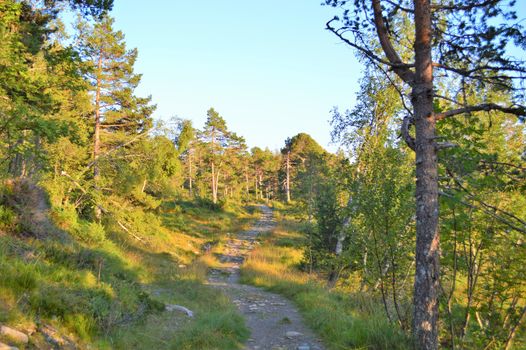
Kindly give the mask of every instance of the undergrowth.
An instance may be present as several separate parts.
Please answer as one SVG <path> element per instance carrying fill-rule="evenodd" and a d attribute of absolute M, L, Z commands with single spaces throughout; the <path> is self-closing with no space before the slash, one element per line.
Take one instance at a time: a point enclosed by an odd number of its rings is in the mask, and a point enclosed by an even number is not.
<path fill-rule="evenodd" d="M 11 343 L 10 339 L 0 337 L 0 341 L 17 345 L 20 349 L 50 346 L 38 330 L 42 325 L 50 326 L 82 348 L 89 346 L 99 349 L 237 349 L 248 336 L 248 331 L 236 309 L 220 291 L 204 284 L 208 267 L 202 258 L 204 245 L 219 240 L 223 234 L 243 229 L 255 217 L 241 206 L 231 205 L 220 208 L 210 208 L 191 201 L 165 200 L 152 210 L 122 198 L 114 198 L 113 215 L 106 216 L 101 223 L 89 221 L 79 215 L 73 206 L 62 203 L 54 203 L 51 195 L 49 216 L 56 230 L 65 233 L 66 239 L 36 237 L 24 230 L 20 215 L 6 204 L 7 200 L 0 195 L 0 322 L 32 335 L 29 345 Z M 166 304 L 184 305 L 195 313 L 192 319 L 179 312 L 164 311 Z"/>
<path fill-rule="evenodd" d="M 330 290 L 325 287 L 325 283 L 319 280 L 316 275 L 303 272 L 299 269 L 303 256 L 304 236 L 301 232 L 301 224 L 289 219 L 291 214 L 287 207 L 280 206 L 274 213 L 278 220 L 278 224 L 275 230 L 262 237 L 262 244 L 253 251 L 241 269 L 241 281 L 279 293 L 294 301 L 300 310 L 309 326 L 323 339 L 325 344 L 331 349 L 411 349 L 409 337 L 396 326 L 388 322 L 383 311 L 381 301 L 375 297 L 368 294 L 350 290 Z"/>

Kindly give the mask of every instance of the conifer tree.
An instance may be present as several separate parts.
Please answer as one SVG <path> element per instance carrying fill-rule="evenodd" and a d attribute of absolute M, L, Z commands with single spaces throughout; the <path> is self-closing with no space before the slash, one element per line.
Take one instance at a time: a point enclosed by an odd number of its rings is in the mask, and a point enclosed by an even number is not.
<path fill-rule="evenodd" d="M 102 20 L 93 24 L 79 18 L 77 25 L 80 51 L 86 65 L 86 77 L 90 83 L 93 102 L 94 125 L 93 130 L 93 174 L 95 185 L 100 181 L 101 171 L 101 166 L 99 158 L 102 154 L 118 147 L 122 147 L 132 142 L 140 135 L 144 135 L 151 127 L 152 123 L 150 117 L 156 107 L 150 104 L 151 97 L 144 98 L 134 95 L 134 91 L 140 82 L 142 76 L 133 72 L 138 53 L 137 49 L 127 50 L 123 33 L 113 29 L 114 20 L 106 15 Z"/>
<path fill-rule="evenodd" d="M 470 0 L 446 1 L 408 0 L 325 0 L 326 4 L 342 9 L 343 18 L 336 17 L 326 23 L 326 28 L 347 44 L 354 48 L 372 65 L 384 73 L 389 81 L 398 86 L 403 85 L 398 90 L 406 111 L 402 124 L 401 133 L 408 146 L 415 151 L 416 159 L 416 239 L 413 327 L 415 349 L 438 349 L 438 321 L 440 285 L 440 258 L 438 164 L 438 150 L 451 147 L 451 143 L 440 141 L 436 125 L 461 116 L 478 117 L 484 112 L 503 112 L 523 118 L 526 114 L 524 103 L 524 87 L 516 82 L 523 80 L 526 69 L 525 61 L 510 55 L 508 43 L 512 42 L 523 51 L 526 37 L 515 10 L 515 1 L 495 0 L 482 1 Z M 483 101 L 470 102 L 463 99 L 463 86 L 467 84 L 510 93 L 511 100 L 503 103 L 487 95 Z M 449 94 L 439 94 L 436 88 L 442 84 L 449 87 Z M 412 27 L 410 31 L 403 25 L 409 22 Z M 415 132 L 409 131 L 414 126 Z"/>

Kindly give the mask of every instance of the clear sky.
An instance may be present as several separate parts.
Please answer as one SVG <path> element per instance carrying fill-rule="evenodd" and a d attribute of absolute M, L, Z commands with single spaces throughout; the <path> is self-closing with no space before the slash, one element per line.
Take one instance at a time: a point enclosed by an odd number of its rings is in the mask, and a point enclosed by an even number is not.
<path fill-rule="evenodd" d="M 137 47 L 140 55 L 135 70 L 144 75 L 137 93 L 142 96 L 151 94 L 158 107 L 154 117 L 166 119 L 172 116 L 191 119 L 199 129 L 203 126 L 208 108 L 213 107 L 226 119 L 229 129 L 245 137 L 249 146 L 268 147 L 272 150 L 282 147 L 286 138 L 301 132 L 310 133 L 322 146 L 327 147 L 330 141 L 330 111 L 334 105 L 344 109 L 353 105 L 361 69 L 354 57 L 353 51 L 324 29 L 325 23 L 336 14 L 335 9 L 320 6 L 321 0 L 260 0 L 256 1 L 226 0 L 116 0 L 112 15 L 116 20 L 115 28 L 124 31 L 128 48 Z"/>

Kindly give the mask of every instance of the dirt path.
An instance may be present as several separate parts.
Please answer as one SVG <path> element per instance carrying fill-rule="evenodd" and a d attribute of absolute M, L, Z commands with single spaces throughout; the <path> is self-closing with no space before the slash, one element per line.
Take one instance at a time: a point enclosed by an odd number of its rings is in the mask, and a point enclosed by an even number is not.
<path fill-rule="evenodd" d="M 227 244 L 224 254 L 218 258 L 229 267 L 211 270 L 209 277 L 209 283 L 223 290 L 237 306 L 244 317 L 251 332 L 250 338 L 245 346 L 245 349 L 274 350 L 320 350 L 324 349 L 320 342 L 304 324 L 300 315 L 296 308 L 290 301 L 279 295 L 251 286 L 239 284 L 240 267 L 254 245 L 258 234 L 272 230 L 274 223 L 271 209 L 266 206 L 261 206 L 262 216 L 250 230 L 242 232 L 231 238 Z"/>

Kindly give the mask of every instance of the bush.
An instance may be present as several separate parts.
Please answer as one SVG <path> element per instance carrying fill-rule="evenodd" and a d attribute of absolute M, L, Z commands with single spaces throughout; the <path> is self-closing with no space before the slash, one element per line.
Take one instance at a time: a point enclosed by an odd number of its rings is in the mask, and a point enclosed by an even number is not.
<path fill-rule="evenodd" d="M 5 231 L 12 231 L 16 228 L 17 222 L 17 215 L 9 208 L 3 205 L 0 205 L 0 230 Z"/>
<path fill-rule="evenodd" d="M 78 238 L 85 242 L 90 243 L 100 243 L 104 241 L 106 236 L 104 227 L 100 224 L 95 222 L 90 222 L 82 220 L 78 224 L 72 231 Z"/>
<path fill-rule="evenodd" d="M 51 214 L 51 216 L 54 221 L 56 225 L 65 230 L 69 230 L 78 226 L 78 215 L 76 210 L 74 206 L 70 204 L 66 204 L 59 207 L 53 207 Z"/>

